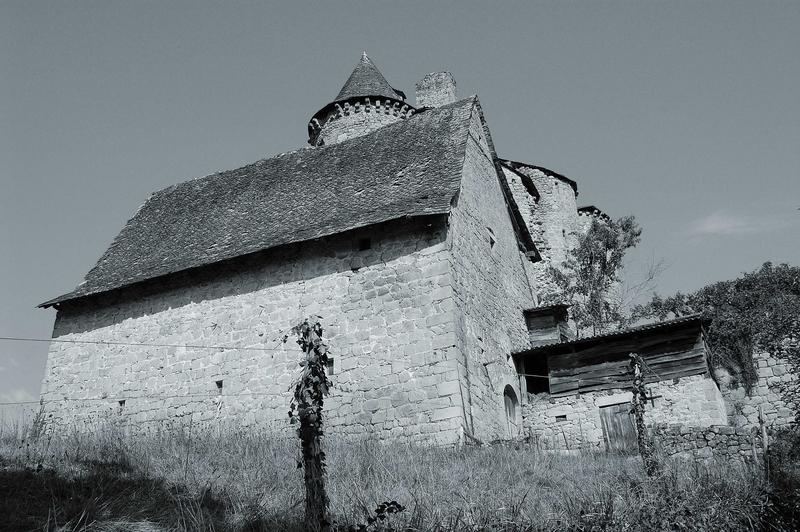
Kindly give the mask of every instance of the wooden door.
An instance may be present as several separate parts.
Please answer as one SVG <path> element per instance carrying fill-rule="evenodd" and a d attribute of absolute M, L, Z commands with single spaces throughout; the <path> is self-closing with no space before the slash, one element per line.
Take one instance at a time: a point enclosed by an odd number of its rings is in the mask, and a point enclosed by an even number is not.
<path fill-rule="evenodd" d="M 600 415 L 603 433 L 607 451 L 612 452 L 631 454 L 637 452 L 637 436 L 632 415 L 630 412 L 631 407 L 630 403 L 624 403 L 600 407 Z"/>

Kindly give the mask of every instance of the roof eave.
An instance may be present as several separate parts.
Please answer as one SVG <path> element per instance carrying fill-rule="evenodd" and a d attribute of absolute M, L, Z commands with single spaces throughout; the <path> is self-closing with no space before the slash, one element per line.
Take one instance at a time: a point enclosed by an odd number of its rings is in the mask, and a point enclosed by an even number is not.
<path fill-rule="evenodd" d="M 696 324 L 699 328 L 701 333 L 703 327 L 711 323 L 711 319 L 705 318 L 699 314 L 695 314 L 657 323 L 646 324 L 639 326 L 607 333 L 573 340 L 565 342 L 556 342 L 532 347 L 512 354 L 514 358 L 535 354 L 550 354 L 554 351 L 558 351 L 565 348 L 576 348 L 626 336 L 634 336 L 639 334 L 655 332 L 683 326 L 688 327 Z"/>
<path fill-rule="evenodd" d="M 416 214 L 409 214 L 392 218 L 371 224 L 356 225 L 340 231 L 322 234 L 306 239 L 287 242 L 259 249 L 240 255 L 229 257 L 211 262 L 164 273 L 155 277 L 151 277 L 132 281 L 106 289 L 92 290 L 81 294 L 76 289 L 40 304 L 35 308 L 43 308 L 56 307 L 61 304 L 87 298 L 94 297 L 139 285 L 168 278 L 174 275 L 193 271 L 199 269 L 211 267 L 218 264 L 286 246 L 308 242 L 345 233 L 351 231 L 380 224 L 396 222 L 403 220 L 420 219 L 441 217 L 446 220 L 450 213 L 449 209 Z"/>

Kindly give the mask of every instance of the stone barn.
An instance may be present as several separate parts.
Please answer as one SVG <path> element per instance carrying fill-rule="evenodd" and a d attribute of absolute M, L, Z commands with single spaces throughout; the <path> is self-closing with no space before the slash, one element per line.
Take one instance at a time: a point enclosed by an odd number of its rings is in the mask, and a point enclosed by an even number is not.
<path fill-rule="evenodd" d="M 330 370 L 336 388 L 326 404 L 328 432 L 446 443 L 462 441 L 466 434 L 488 440 L 515 436 L 521 426 L 518 379 L 509 353 L 526 348 L 529 339 L 522 311 L 536 305 L 533 264 L 540 259 L 532 235 L 510 190 L 477 97 L 457 99 L 455 82 L 449 73 L 430 74 L 418 82 L 415 106 L 391 86 L 365 53 L 334 100 L 315 112 L 309 123 L 309 146 L 234 169 L 180 183 L 152 194 L 132 217 L 78 287 L 41 305 L 58 311 L 45 376 L 41 394 L 52 421 L 72 423 L 112 415 L 137 425 L 177 419 L 211 422 L 222 418 L 246 426 L 268 424 L 286 431 L 290 384 L 297 370 L 298 346 L 275 340 L 307 315 L 321 315 L 334 360 Z M 525 167 L 541 181 L 550 179 L 543 170 Z"/>
<path fill-rule="evenodd" d="M 153 193 L 130 219 L 77 288 L 40 305 L 58 309 L 40 398 L 52 423 L 80 423 L 109 418 L 136 428 L 170 422 L 228 423 L 290 431 L 286 413 L 300 354 L 295 344 L 279 341 L 289 329 L 309 315 L 320 315 L 333 359 L 329 369 L 335 387 L 326 405 L 327 433 L 419 442 L 454 443 L 558 434 L 581 441 L 602 441 L 601 409 L 625 401 L 620 369 L 602 388 L 577 386 L 567 375 L 606 367 L 595 355 L 602 344 L 613 342 L 613 358 L 632 345 L 662 357 L 660 342 L 678 342 L 687 355 L 675 359 L 689 373 L 665 371 L 653 388 L 655 405 L 686 392 L 703 398 L 703 406 L 691 405 L 686 415 L 714 416 L 719 393 L 707 372 L 700 320 L 687 320 L 591 339 L 573 340 L 566 306 L 539 307 L 539 295 L 551 290 L 544 270 L 564 260 L 594 219 L 608 219 L 598 208 L 577 206 L 577 182 L 541 166 L 499 157 L 477 96 L 458 99 L 454 78 L 447 72 L 428 74 L 417 84 L 414 104 L 390 84 L 364 53 L 337 96 L 314 113 L 308 123 L 308 146 L 234 169 L 182 182 Z M 576 415 L 595 423 L 590 434 L 574 434 L 566 429 Z M 548 390 L 524 375 L 538 372 L 550 378 Z"/>

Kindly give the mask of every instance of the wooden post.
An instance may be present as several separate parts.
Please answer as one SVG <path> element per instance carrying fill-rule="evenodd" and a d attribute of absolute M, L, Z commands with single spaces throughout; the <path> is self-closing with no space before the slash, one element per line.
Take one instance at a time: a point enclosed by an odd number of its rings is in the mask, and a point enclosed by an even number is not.
<path fill-rule="evenodd" d="M 643 361 L 640 355 L 633 353 L 629 353 L 630 361 L 629 368 L 633 376 L 633 384 L 631 404 L 632 405 L 631 412 L 634 414 L 637 433 L 637 440 L 639 452 L 642 457 L 648 476 L 652 476 L 659 472 L 660 467 L 658 462 L 654 456 L 653 448 L 647 433 L 644 419 L 645 407 L 647 399 L 647 392 L 644 383 L 644 378 L 642 372 Z"/>
<path fill-rule="evenodd" d="M 520 408 L 524 405 L 528 403 L 528 398 L 526 374 L 526 371 L 524 359 L 523 357 L 520 361 L 519 386 L 520 392 L 520 396 L 519 400 Z"/>
<path fill-rule="evenodd" d="M 766 480 L 769 481 L 770 472 L 769 461 L 769 446 L 768 435 L 765 416 L 764 417 L 763 405 L 759 405 L 759 423 L 761 432 L 762 440 L 763 460 Z"/>

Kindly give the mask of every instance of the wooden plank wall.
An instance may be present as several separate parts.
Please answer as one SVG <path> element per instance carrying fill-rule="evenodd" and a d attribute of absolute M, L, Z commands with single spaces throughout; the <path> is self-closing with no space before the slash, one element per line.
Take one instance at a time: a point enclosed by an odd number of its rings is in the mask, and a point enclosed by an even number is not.
<path fill-rule="evenodd" d="M 560 341 L 558 324 L 553 315 L 545 314 L 546 315 L 527 316 L 526 320 L 530 341 L 532 346 L 554 343 Z"/>
<path fill-rule="evenodd" d="M 695 327 L 674 331 L 648 331 L 585 347 L 573 346 L 574 352 L 548 356 L 551 395 L 566 395 L 574 393 L 620 388 L 629 388 L 631 378 L 628 371 L 629 353 L 636 352 L 642 356 L 649 369 L 645 381 L 654 382 L 693 375 L 705 374 L 708 370 L 705 350 L 700 331 Z"/>

